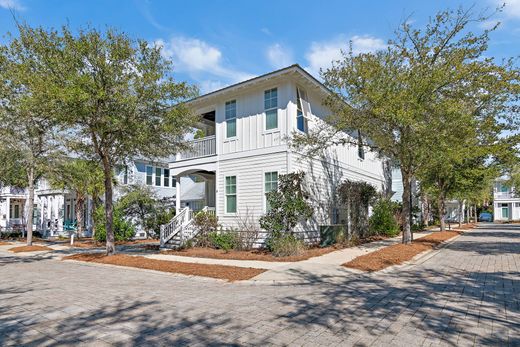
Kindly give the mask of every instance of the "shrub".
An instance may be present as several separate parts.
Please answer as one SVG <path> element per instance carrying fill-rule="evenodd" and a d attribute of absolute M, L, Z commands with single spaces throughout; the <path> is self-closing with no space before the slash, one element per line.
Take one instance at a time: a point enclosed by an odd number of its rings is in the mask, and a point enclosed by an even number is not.
<path fill-rule="evenodd" d="M 399 234 L 399 226 L 394 216 L 394 203 L 387 199 L 381 199 L 375 204 L 372 215 L 369 219 L 369 224 L 371 232 L 381 235 L 391 236 L 389 237 L 395 236 Z"/>
<path fill-rule="evenodd" d="M 236 233 L 228 231 L 221 231 L 219 232 L 211 232 L 208 234 L 208 238 L 214 248 L 221 249 L 227 252 L 238 247 L 238 242 Z"/>
<path fill-rule="evenodd" d="M 193 220 L 194 226 L 198 229 L 197 238 L 197 245 L 204 247 L 212 247 L 212 243 L 209 238 L 209 234 L 216 231 L 218 227 L 218 217 L 215 216 L 215 214 L 205 211 L 199 211 L 194 215 Z"/>
<path fill-rule="evenodd" d="M 294 256 L 299 254 L 303 252 L 305 248 L 303 241 L 292 234 L 280 234 L 273 237 L 268 240 L 268 247 L 274 256 L 279 257 L 290 256 Z"/>
<path fill-rule="evenodd" d="M 134 237 L 135 233 L 135 227 L 129 222 L 124 219 L 123 215 L 123 211 L 115 206 L 113 213 L 113 229 L 114 233 L 115 241 L 126 241 Z M 95 228 L 95 239 L 100 242 L 106 242 L 106 220 L 104 206 L 99 206 L 96 210 L 94 214 Z"/>

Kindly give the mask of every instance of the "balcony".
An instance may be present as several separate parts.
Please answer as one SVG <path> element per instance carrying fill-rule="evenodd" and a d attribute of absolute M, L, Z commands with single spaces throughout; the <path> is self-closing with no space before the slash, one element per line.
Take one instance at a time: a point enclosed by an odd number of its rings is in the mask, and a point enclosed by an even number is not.
<path fill-rule="evenodd" d="M 495 192 L 494 195 L 494 199 L 497 200 L 506 200 L 518 198 L 520 196 L 516 196 L 514 193 L 510 192 Z"/>
<path fill-rule="evenodd" d="M 190 150 L 179 153 L 177 160 L 184 160 L 205 157 L 212 156 L 216 154 L 216 138 L 214 134 L 213 136 L 209 136 L 199 139 L 194 140 L 190 142 L 191 149 Z"/>

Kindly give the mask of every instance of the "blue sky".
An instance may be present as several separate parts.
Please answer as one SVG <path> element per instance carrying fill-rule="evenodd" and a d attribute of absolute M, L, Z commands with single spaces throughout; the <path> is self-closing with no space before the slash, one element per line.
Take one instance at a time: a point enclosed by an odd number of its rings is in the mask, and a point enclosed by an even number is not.
<path fill-rule="evenodd" d="M 115 27 L 135 37 L 162 44 L 166 55 L 174 61 L 174 74 L 178 80 L 186 80 L 199 86 L 204 93 L 294 63 L 298 63 L 316 76 L 320 68 L 326 68 L 332 60 L 338 57 L 340 49 L 345 49 L 351 39 L 356 51 L 370 51 L 382 48 L 400 22 L 409 17 L 413 25 L 422 26 L 429 17 L 442 9 L 476 5 L 476 10 L 496 8 L 503 0 L 457 1 L 366 1 L 348 0 L 314 1 L 301 0 L 255 1 L 250 0 L 176 1 L 135 0 L 122 1 L 96 0 L 83 1 L 76 0 L 0 0 L 0 34 L 15 30 L 11 14 L 8 9 L 13 8 L 19 18 L 34 26 L 57 27 L 67 23 L 74 29 L 88 24 L 98 28 L 109 26 Z M 500 58 L 520 55 L 520 0 L 505 0 L 507 5 L 504 11 L 492 19 L 502 23 L 499 30 L 493 33 L 488 55 Z M 480 27 L 494 24 L 490 22 Z"/>

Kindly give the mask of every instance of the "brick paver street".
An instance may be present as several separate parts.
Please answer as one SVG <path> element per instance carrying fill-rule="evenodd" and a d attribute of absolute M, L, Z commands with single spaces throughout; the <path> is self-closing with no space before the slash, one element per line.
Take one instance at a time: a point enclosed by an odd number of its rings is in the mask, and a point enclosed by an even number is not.
<path fill-rule="evenodd" d="M 520 226 L 506 225 L 501 226 L 487 225 L 459 237 L 455 242 L 412 265 L 376 274 L 346 276 L 341 283 L 328 283 L 326 279 L 305 275 L 301 285 L 231 284 L 207 279 L 183 277 L 137 270 L 33 258 L 19 258 L 5 252 L 0 252 L 0 345 L 66 345 L 70 344 L 103 345 L 229 345 L 375 345 L 379 346 L 462 345 L 520 345 Z"/>

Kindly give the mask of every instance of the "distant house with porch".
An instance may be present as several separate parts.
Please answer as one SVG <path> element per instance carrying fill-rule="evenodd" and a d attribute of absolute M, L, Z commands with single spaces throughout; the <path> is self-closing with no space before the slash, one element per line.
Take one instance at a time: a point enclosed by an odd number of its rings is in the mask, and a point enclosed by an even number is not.
<path fill-rule="evenodd" d="M 40 179 L 37 183 L 35 191 L 33 222 L 33 229 L 45 237 L 51 237 L 68 234 L 68 230 L 76 224 L 76 214 L 75 210 L 76 200 L 75 193 L 68 190 L 54 189 L 46 179 Z M 118 167 L 115 174 L 117 183 L 114 196 L 115 200 L 119 199 L 128 185 L 145 185 L 150 187 L 159 199 L 164 199 L 171 203 L 171 207 L 175 206 L 176 180 L 170 173 L 167 163 L 142 160 L 134 160 L 124 166 Z M 10 230 L 19 231 L 24 230 L 27 223 L 27 203 L 28 193 L 26 189 L 4 186 L 0 188 L 0 230 Z M 91 234 L 93 223 L 93 200 L 89 197 L 85 203 L 84 228 L 86 237 Z M 194 205 L 200 205 L 204 202 L 199 189 L 190 194 L 188 202 Z M 187 176 L 183 181 L 187 188 L 201 186 Z M 146 236 L 142 232 L 138 231 L 136 237 Z"/>
<path fill-rule="evenodd" d="M 184 196 L 185 188 L 181 177 L 194 176 L 204 181 L 204 209 L 218 216 L 220 224 L 225 228 L 238 228 L 242 219 L 249 215 L 257 226 L 259 218 L 267 212 L 266 193 L 277 188 L 279 175 L 302 170 L 306 173 L 306 186 L 315 212 L 313 218 L 299 225 L 297 229 L 306 240 L 315 241 L 319 238 L 320 227 L 346 222 L 346 212 L 341 207 L 336 190 L 345 179 L 368 182 L 381 191 L 385 183 L 382 160 L 374 153 L 365 150 L 360 140 L 358 146 L 334 146 L 311 157 L 289 145 L 287 140 L 294 132 L 305 133 L 323 123 L 331 112 L 322 103 L 330 93 L 322 84 L 297 64 L 200 96 L 187 104 L 201 119 L 197 127 L 204 136 L 192 141 L 192 149 L 178 154 L 169 165 L 170 173 L 177 179 L 176 196 Z M 161 241 L 164 247 L 177 246 L 184 238 L 180 235 L 185 232 L 191 235 L 193 213 L 190 206 L 185 206 L 182 198 L 176 201 L 177 216 L 163 229 Z"/>
<path fill-rule="evenodd" d="M 495 180 L 493 195 L 493 212 L 494 220 L 502 222 L 507 221 L 520 221 L 520 195 L 516 193 L 514 187 L 509 186 L 506 176 Z"/>

